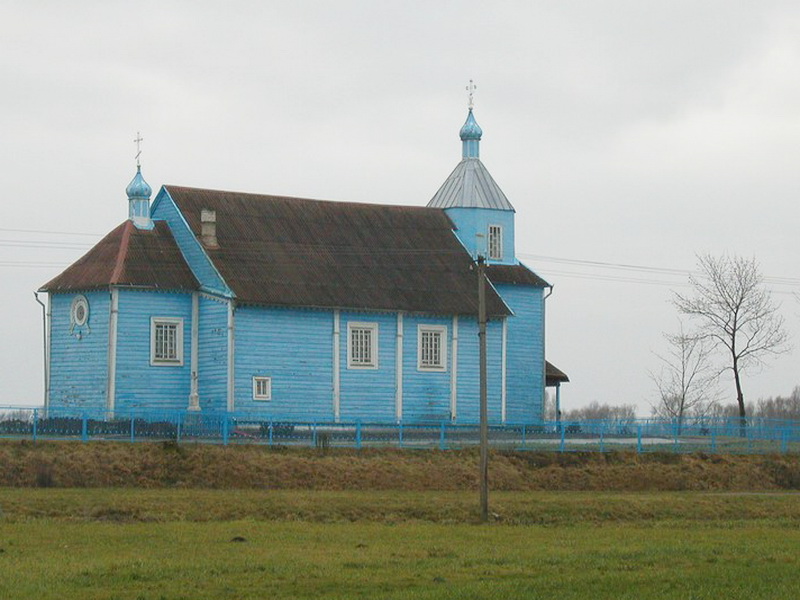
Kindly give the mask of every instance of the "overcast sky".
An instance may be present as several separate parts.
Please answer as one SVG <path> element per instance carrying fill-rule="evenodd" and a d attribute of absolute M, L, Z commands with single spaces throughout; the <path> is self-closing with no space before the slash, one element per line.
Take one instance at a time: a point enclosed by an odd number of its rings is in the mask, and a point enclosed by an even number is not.
<path fill-rule="evenodd" d="M 573 380 L 562 389 L 565 410 L 592 402 L 632 403 L 646 416 L 655 391 L 647 372 L 659 366 L 653 352 L 664 351 L 663 333 L 678 330 L 677 314 L 669 302 L 672 290 L 682 290 L 699 254 L 733 253 L 757 258 L 796 346 L 800 345 L 800 87 L 800 3 L 793 1 L 658 1 L 395 2 L 367 1 L 304 2 L 0 2 L 0 189 L 4 195 L 0 239 L 1 314 L 4 343 L 0 347 L 0 404 L 37 404 L 42 396 L 42 325 L 33 292 L 128 216 L 124 189 L 135 173 L 135 135 L 141 130 L 143 175 L 156 191 L 164 183 L 325 199 L 424 206 L 460 159 L 458 131 L 466 116 L 468 79 L 476 80 L 475 116 L 484 131 L 480 157 L 516 208 L 517 256 L 556 287 L 547 302 L 547 355 Z M 744 380 L 748 399 L 788 394 L 800 381 L 797 349 Z"/>

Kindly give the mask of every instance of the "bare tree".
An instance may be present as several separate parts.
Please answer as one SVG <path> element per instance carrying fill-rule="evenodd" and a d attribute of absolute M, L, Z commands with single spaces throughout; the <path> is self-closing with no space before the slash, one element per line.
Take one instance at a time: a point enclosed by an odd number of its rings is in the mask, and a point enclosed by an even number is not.
<path fill-rule="evenodd" d="M 571 410 L 564 413 L 564 419 L 568 421 L 591 420 L 606 420 L 629 421 L 636 419 L 636 409 L 635 405 L 622 404 L 618 405 L 601 404 L 596 401 L 594 401 L 589 404 L 581 408 Z"/>
<path fill-rule="evenodd" d="M 757 403 L 755 414 L 760 417 L 767 419 L 791 420 L 800 421 L 800 386 L 796 386 L 791 394 L 787 397 L 778 396 L 774 398 L 760 399 Z"/>
<path fill-rule="evenodd" d="M 716 403 L 718 372 L 711 361 L 712 345 L 702 336 L 686 333 L 681 321 L 679 334 L 663 334 L 669 345 L 665 354 L 656 354 L 662 364 L 658 373 L 651 372 L 650 375 L 657 388 L 658 400 L 653 406 L 654 415 L 664 418 L 675 419 L 680 433 L 684 417 L 689 414 L 704 415 Z"/>
<path fill-rule="evenodd" d="M 743 374 L 750 368 L 764 363 L 766 357 L 788 351 L 788 336 L 784 328 L 784 322 L 764 285 L 756 260 L 733 256 L 715 257 L 707 255 L 697 257 L 701 275 L 690 277 L 693 295 L 674 294 L 673 302 L 680 312 L 695 318 L 699 326 L 699 334 L 726 354 L 726 368 L 732 371 L 736 392 L 736 397 L 743 430 L 746 424 L 746 411 L 741 379 Z"/>

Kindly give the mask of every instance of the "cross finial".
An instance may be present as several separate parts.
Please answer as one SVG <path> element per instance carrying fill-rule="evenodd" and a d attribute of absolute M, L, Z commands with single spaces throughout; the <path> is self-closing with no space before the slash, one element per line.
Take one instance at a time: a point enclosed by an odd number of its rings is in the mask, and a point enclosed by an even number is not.
<path fill-rule="evenodd" d="M 471 111 L 474 106 L 474 97 L 473 99 L 474 92 L 477 88 L 472 79 L 470 79 L 467 87 L 466 85 L 466 89 L 469 93 L 469 99 L 468 106 Z"/>
<path fill-rule="evenodd" d="M 137 147 L 137 152 L 135 157 L 136 159 L 137 168 L 141 167 L 140 166 L 140 160 L 139 160 L 141 153 L 140 144 L 143 140 L 143 139 L 140 134 L 141 133 L 137 131 L 137 136 L 133 141 L 136 143 Z"/>

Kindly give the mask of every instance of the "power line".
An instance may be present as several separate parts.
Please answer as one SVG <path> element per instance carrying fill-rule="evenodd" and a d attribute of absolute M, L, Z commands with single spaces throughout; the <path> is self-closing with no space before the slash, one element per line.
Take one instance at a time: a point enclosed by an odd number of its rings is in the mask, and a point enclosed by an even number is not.
<path fill-rule="evenodd" d="M 518 257 L 535 261 L 537 272 L 556 276 L 589 280 L 667 286 L 687 286 L 689 281 L 677 281 L 658 278 L 663 276 L 668 278 L 698 276 L 702 274 L 691 270 L 625 263 L 530 254 L 522 252 L 517 254 Z M 329 244 L 251 240 L 253 241 L 237 241 L 240 257 L 263 258 L 264 250 L 241 252 L 242 246 L 276 247 L 286 251 L 279 260 L 284 267 L 300 264 L 327 254 L 338 257 L 364 255 L 365 247 L 352 245 L 342 246 Z M 77 242 L 28 239 L 0 239 L 0 247 L 53 250 L 77 250 L 90 248 L 91 244 Z M 431 254 L 462 254 L 464 249 L 450 250 L 451 249 L 410 247 L 381 250 L 369 250 L 369 255 L 419 257 Z M 0 261 L 0 267 L 18 268 L 25 267 L 38 268 L 67 266 L 63 263 L 36 261 Z M 0 228 L 2 232 L 86 236 L 98 238 L 99 234 L 42 230 Z M 764 283 L 780 286 L 800 286 L 800 278 L 775 276 L 763 276 Z M 583 267 L 595 272 L 569 271 L 544 267 L 540 263 L 553 263 L 564 266 Z M 602 270 L 621 271 L 630 275 L 604 274 Z M 345 267 L 364 266 L 358 263 L 341 265 Z M 636 277 L 637 274 L 657 276 L 649 278 Z"/>
<path fill-rule="evenodd" d="M 91 245 L 79 243 L 63 242 L 51 242 L 35 240 L 28 241 L 24 240 L 0 240 L 0 247 L 15 247 L 41 249 L 84 249 L 91 248 Z"/>
<path fill-rule="evenodd" d="M 572 259 L 522 253 L 518 253 L 517 256 L 544 262 L 552 262 L 560 264 L 591 267 L 589 268 L 619 270 L 675 276 L 682 276 L 687 278 L 691 276 L 701 276 L 702 272 L 689 270 L 620 263 L 607 262 L 592 260 Z M 762 276 L 763 282 L 777 285 L 800 286 L 800 278 L 773 276 Z M 559 271 L 560 275 L 569 275 L 573 272 Z M 537 269 L 543 271 L 548 269 Z M 558 271 L 548 271 L 554 273 Z"/>
<path fill-rule="evenodd" d="M 31 233 L 53 235 L 61 235 L 84 236 L 99 238 L 106 234 L 85 233 L 77 232 L 68 232 L 58 231 L 42 230 L 22 229 L 0 228 L 0 231 L 4 232 L 21 233 Z"/>

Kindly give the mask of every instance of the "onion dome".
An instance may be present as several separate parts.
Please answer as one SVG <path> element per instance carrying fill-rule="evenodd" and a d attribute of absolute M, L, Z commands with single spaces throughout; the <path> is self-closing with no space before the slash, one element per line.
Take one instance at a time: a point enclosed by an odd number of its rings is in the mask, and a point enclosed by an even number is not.
<path fill-rule="evenodd" d="M 460 131 L 460 139 L 463 141 L 471 140 L 480 141 L 482 136 L 482 130 L 475 120 L 472 109 L 470 107 L 467 119 Z"/>
<path fill-rule="evenodd" d="M 462 141 L 462 158 L 479 158 L 480 152 L 480 142 L 482 135 L 482 131 L 475 119 L 471 108 L 470 107 L 467 119 L 461 129 L 459 134 Z"/>
<path fill-rule="evenodd" d="M 141 173 L 141 167 L 137 165 L 137 173 L 126 188 L 126 193 L 129 199 L 149 199 L 152 193 L 152 189 L 148 183 L 144 179 Z"/>

